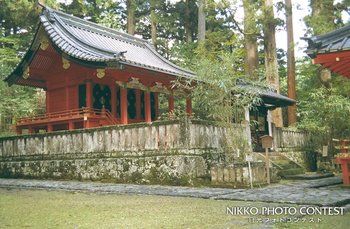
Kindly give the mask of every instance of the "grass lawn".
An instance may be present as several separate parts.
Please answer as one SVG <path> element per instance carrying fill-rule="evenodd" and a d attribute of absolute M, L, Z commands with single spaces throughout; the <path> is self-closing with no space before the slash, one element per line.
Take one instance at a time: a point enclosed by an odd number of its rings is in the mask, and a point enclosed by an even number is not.
<path fill-rule="evenodd" d="M 263 223 L 256 224 L 249 222 L 250 215 L 234 215 L 226 214 L 227 207 L 241 207 L 250 206 L 259 208 L 269 206 L 278 206 L 273 204 L 235 201 L 221 201 L 206 199 L 154 196 L 105 194 L 97 193 L 77 192 L 34 190 L 0 189 L 0 228 L 319 228 L 349 228 L 350 214 L 339 216 L 328 216 L 314 217 L 315 223 L 310 222 L 308 217 L 304 218 L 306 222 L 284 223 L 271 224 L 264 227 Z M 282 217 L 274 216 L 269 219 L 278 219 Z M 254 218 L 267 218 L 258 215 Z M 318 217 L 322 222 L 317 222 Z"/>

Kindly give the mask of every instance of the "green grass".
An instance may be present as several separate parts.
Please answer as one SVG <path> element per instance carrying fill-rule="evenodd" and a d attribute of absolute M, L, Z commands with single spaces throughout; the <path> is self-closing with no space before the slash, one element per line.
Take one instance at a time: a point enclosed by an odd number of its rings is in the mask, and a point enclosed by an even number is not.
<path fill-rule="evenodd" d="M 226 207 L 238 207 L 251 206 L 256 207 L 271 206 L 274 204 L 248 202 L 230 201 L 221 201 L 206 199 L 184 198 L 176 197 L 129 195 L 105 194 L 98 193 L 34 190 L 0 189 L 0 228 L 257 228 L 264 225 L 251 224 L 248 221 L 249 216 L 226 215 Z M 274 228 L 347 228 L 350 218 L 350 214 L 342 216 L 331 216 L 313 217 L 316 218 L 321 218 L 321 223 L 316 223 L 303 222 L 293 223 L 277 224 Z M 255 216 L 261 218 L 266 218 L 261 216 Z"/>

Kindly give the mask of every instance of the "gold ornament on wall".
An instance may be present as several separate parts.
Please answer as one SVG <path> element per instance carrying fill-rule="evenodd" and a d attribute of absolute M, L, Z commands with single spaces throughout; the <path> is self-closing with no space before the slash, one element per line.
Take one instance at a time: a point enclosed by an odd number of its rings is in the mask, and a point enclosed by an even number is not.
<path fill-rule="evenodd" d="M 40 48 L 43 50 L 46 50 L 47 49 L 49 45 L 49 40 L 48 42 L 47 38 L 43 38 L 43 39 L 40 44 Z"/>
<path fill-rule="evenodd" d="M 70 67 L 70 63 L 69 60 L 68 60 L 63 57 L 62 58 L 62 62 L 63 66 L 61 66 L 65 69 L 68 69 Z"/>
<path fill-rule="evenodd" d="M 22 78 L 24 79 L 28 79 L 30 75 L 29 70 L 30 70 L 29 67 L 26 67 L 23 73 Z"/>
<path fill-rule="evenodd" d="M 105 69 L 97 69 L 97 78 L 102 79 L 105 75 Z"/>

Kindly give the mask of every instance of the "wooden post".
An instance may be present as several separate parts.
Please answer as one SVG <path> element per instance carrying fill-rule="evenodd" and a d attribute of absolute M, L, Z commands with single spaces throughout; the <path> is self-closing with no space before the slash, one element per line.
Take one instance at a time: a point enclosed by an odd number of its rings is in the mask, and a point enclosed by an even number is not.
<path fill-rule="evenodd" d="M 145 122 L 152 122 L 151 115 L 151 105 L 150 92 L 146 91 L 145 90 L 145 92 L 144 96 L 145 95 L 144 99 L 145 97 L 144 103 L 145 101 Z"/>
<path fill-rule="evenodd" d="M 248 107 L 246 107 L 244 108 L 245 116 L 245 125 L 247 136 L 247 140 L 250 147 L 252 146 L 252 138 L 251 134 L 250 119 L 250 112 Z"/>
<path fill-rule="evenodd" d="M 74 122 L 70 120 L 68 124 L 69 124 L 69 130 L 74 130 Z"/>
<path fill-rule="evenodd" d="M 190 118 L 192 115 L 192 102 L 190 98 L 187 98 L 186 101 L 186 112 Z"/>
<path fill-rule="evenodd" d="M 267 179 L 267 183 L 270 184 L 270 173 L 269 168 L 270 168 L 269 153 L 269 149 L 267 148 L 265 148 L 265 152 L 266 166 Z"/>
<path fill-rule="evenodd" d="M 350 170 L 349 172 L 350 166 L 350 158 L 337 158 L 337 162 L 341 165 L 342 172 L 343 184 L 345 186 L 350 186 Z"/>
<path fill-rule="evenodd" d="M 22 128 L 21 128 L 17 126 L 16 127 L 16 131 L 17 135 L 21 135 L 22 133 Z"/>
<path fill-rule="evenodd" d="M 268 109 L 267 114 L 268 129 L 268 135 L 271 136 L 272 136 L 272 117 L 270 109 L 269 111 Z"/>
<path fill-rule="evenodd" d="M 47 128 L 47 132 L 52 132 L 53 130 L 53 125 L 52 124 L 48 124 Z"/>
<path fill-rule="evenodd" d="M 121 110 L 121 123 L 124 124 L 128 124 L 128 105 L 127 92 L 127 88 L 125 88 L 121 87 L 121 93 L 120 98 L 121 96 L 121 102 L 120 106 Z"/>
<path fill-rule="evenodd" d="M 88 81 L 86 81 L 86 107 L 91 108 L 93 108 L 92 99 L 92 81 L 90 80 Z"/>
<path fill-rule="evenodd" d="M 174 97 L 173 96 L 169 96 L 168 99 L 168 112 L 170 113 L 174 111 Z"/>
<path fill-rule="evenodd" d="M 139 90 L 135 90 L 136 98 L 136 118 L 139 122 L 141 119 L 141 91 Z"/>

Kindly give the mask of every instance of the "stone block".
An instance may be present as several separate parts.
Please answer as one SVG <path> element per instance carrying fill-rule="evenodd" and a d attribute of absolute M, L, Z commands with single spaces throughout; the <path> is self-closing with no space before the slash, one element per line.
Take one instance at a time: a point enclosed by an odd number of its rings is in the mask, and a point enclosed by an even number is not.
<path fill-rule="evenodd" d="M 217 170 L 217 181 L 218 183 L 222 183 L 224 182 L 224 178 L 223 167 L 222 165 L 218 165 Z"/>
<path fill-rule="evenodd" d="M 226 183 L 232 182 L 230 180 L 230 178 L 229 170 L 226 165 L 224 168 L 223 166 L 223 181 Z"/>

